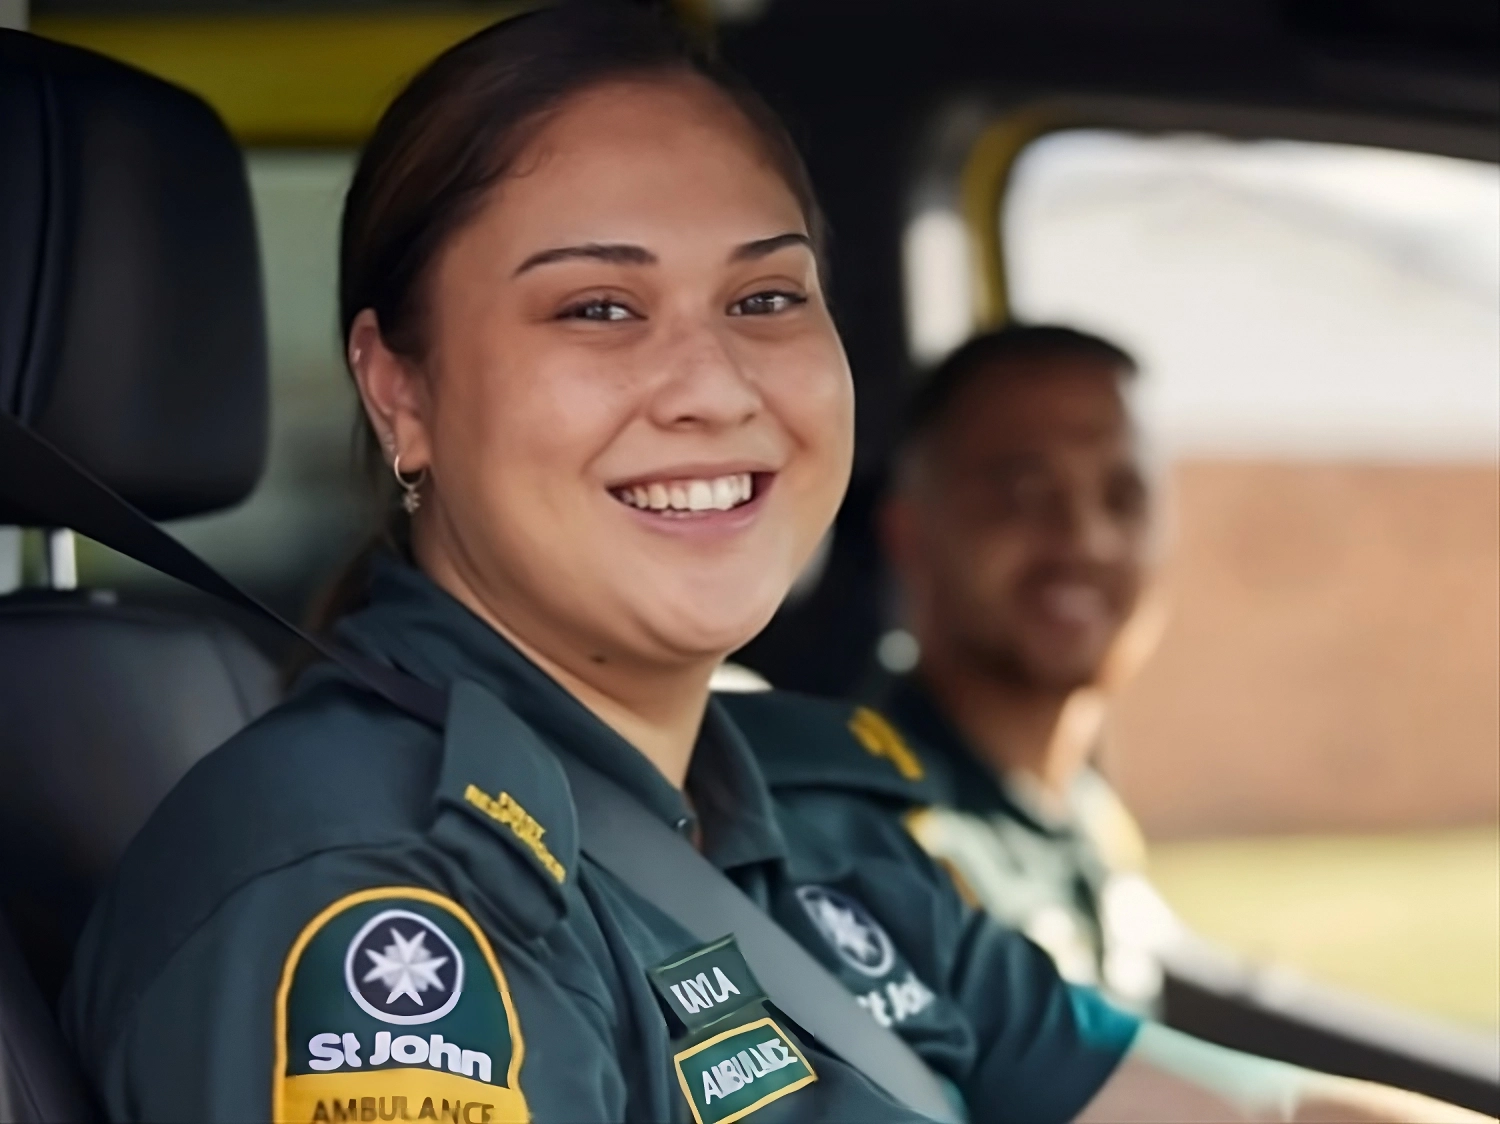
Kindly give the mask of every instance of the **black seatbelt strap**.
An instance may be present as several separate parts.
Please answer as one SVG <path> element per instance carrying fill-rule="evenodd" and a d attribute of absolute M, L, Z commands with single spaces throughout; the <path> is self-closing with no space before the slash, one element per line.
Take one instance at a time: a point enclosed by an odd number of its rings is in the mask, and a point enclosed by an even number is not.
<path fill-rule="evenodd" d="M 567 755 L 560 755 L 577 809 L 583 850 L 594 860 L 701 940 L 711 940 L 731 932 L 768 996 L 788 1015 L 901 1103 L 943 1124 L 956 1124 L 961 1119 L 937 1077 L 903 1039 L 877 1022 L 828 971 L 701 854 L 613 782 Z M 36 526 L 65 526 L 199 590 L 271 620 L 397 708 L 440 730 L 446 725 L 447 693 L 394 669 L 310 635 L 238 587 L 56 447 L 0 409 L 0 500 L 9 509 L 28 513 Z"/>
<path fill-rule="evenodd" d="M 706 943 L 731 932 L 752 971 L 773 1002 L 832 1051 L 847 1060 L 906 1106 L 944 1124 L 957 1124 L 960 1118 L 935 1074 L 902 1038 L 878 1023 L 828 970 L 683 838 L 607 778 L 568 755 L 560 755 L 578 811 L 582 846 L 591 858 Z"/>
<path fill-rule="evenodd" d="M 65 526 L 183 583 L 269 620 L 354 676 L 362 685 L 404 711 L 441 730 L 446 719 L 445 693 L 362 655 L 337 648 L 309 634 L 234 584 L 80 465 L 4 410 L 0 410 L 0 499 L 6 508 L 30 514 L 30 526 Z"/>

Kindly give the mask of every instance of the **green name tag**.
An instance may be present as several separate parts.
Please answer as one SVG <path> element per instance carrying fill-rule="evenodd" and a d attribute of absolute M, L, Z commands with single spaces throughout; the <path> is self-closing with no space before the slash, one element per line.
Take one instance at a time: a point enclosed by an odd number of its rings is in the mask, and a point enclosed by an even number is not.
<path fill-rule="evenodd" d="M 793 1037 L 774 1020 L 775 1012 L 730 935 L 690 951 L 650 971 L 649 976 L 665 1008 L 685 1032 L 676 1036 L 681 1049 L 673 1056 L 679 1083 L 697 1124 L 728 1124 L 818 1079 Z"/>
<path fill-rule="evenodd" d="M 649 972 L 652 983 L 665 1005 L 691 1036 L 753 1004 L 758 1006 L 766 998 L 731 935 L 697 948 Z"/>
<path fill-rule="evenodd" d="M 743 1118 L 758 1109 L 817 1080 L 816 1075 L 792 1039 L 771 1017 L 765 1016 L 708 1037 L 674 1056 L 678 1079 L 697 1124 L 723 1124 Z"/>

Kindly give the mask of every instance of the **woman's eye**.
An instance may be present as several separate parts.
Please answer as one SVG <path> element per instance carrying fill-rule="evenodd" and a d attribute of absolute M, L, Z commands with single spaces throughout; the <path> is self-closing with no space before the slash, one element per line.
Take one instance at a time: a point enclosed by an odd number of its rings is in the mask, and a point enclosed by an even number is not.
<path fill-rule="evenodd" d="M 616 301 L 604 299 L 592 299 L 569 306 L 559 315 L 558 319 L 575 319 L 599 322 L 618 321 L 634 318 L 635 314 L 630 308 Z"/>
<path fill-rule="evenodd" d="M 783 291 L 766 291 L 749 296 L 730 305 L 729 315 L 746 315 L 753 316 L 774 314 L 785 311 L 794 306 L 806 303 L 807 298 L 800 294 Z"/>

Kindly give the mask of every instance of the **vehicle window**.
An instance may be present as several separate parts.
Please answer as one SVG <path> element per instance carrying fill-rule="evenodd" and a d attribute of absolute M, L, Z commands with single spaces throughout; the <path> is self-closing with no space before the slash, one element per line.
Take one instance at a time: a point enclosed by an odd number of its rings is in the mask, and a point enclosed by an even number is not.
<path fill-rule="evenodd" d="M 1063 321 L 1119 340 L 1142 360 L 1139 408 L 1162 468 L 1170 512 L 1169 623 L 1157 650 L 1120 699 L 1109 748 L 1111 769 L 1154 844 L 1152 871 L 1170 901 L 1201 934 L 1334 983 L 1478 1027 L 1500 1028 L 1500 764 L 1500 532 L 1496 505 L 1500 432 L 1500 175 L 1492 164 L 1347 146 L 1077 130 L 1043 137 L 1019 157 L 1003 207 L 1001 228 L 1012 314 L 1027 321 Z"/>
<path fill-rule="evenodd" d="M 336 312 L 337 239 L 342 197 L 355 162 L 352 151 L 250 150 L 247 163 L 262 252 L 268 324 L 271 386 L 271 425 L 268 463 L 260 484 L 249 499 L 231 512 L 173 523 L 170 530 L 231 577 L 293 617 L 301 616 L 314 583 L 348 552 L 363 528 L 361 496 L 351 456 L 355 395 L 342 363 Z M 171 598 L 182 594 L 174 582 L 93 544 L 80 542 L 79 565 L 82 583 Z"/>

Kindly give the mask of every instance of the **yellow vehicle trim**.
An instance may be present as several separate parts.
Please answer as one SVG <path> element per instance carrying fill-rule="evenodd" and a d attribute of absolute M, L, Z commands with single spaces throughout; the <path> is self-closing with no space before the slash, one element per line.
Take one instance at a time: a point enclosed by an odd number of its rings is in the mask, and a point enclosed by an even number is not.
<path fill-rule="evenodd" d="M 1009 309 L 1000 209 L 1017 159 L 1031 143 L 1048 133 L 1077 123 L 1062 107 L 1043 104 L 1029 107 L 997 119 L 982 131 L 972 146 L 961 171 L 960 188 L 961 213 L 969 233 L 972 280 L 974 330 L 978 332 L 999 326 L 1006 319 Z"/>
<path fill-rule="evenodd" d="M 31 25 L 35 33 L 110 56 L 194 91 L 213 106 L 243 145 L 357 145 L 370 131 L 382 110 L 416 71 L 445 48 L 488 25 L 536 6 L 536 0 L 499 0 L 493 3 L 463 7 L 435 5 L 416 10 L 373 10 L 356 14 L 322 13 L 187 15 L 36 16 Z"/>

